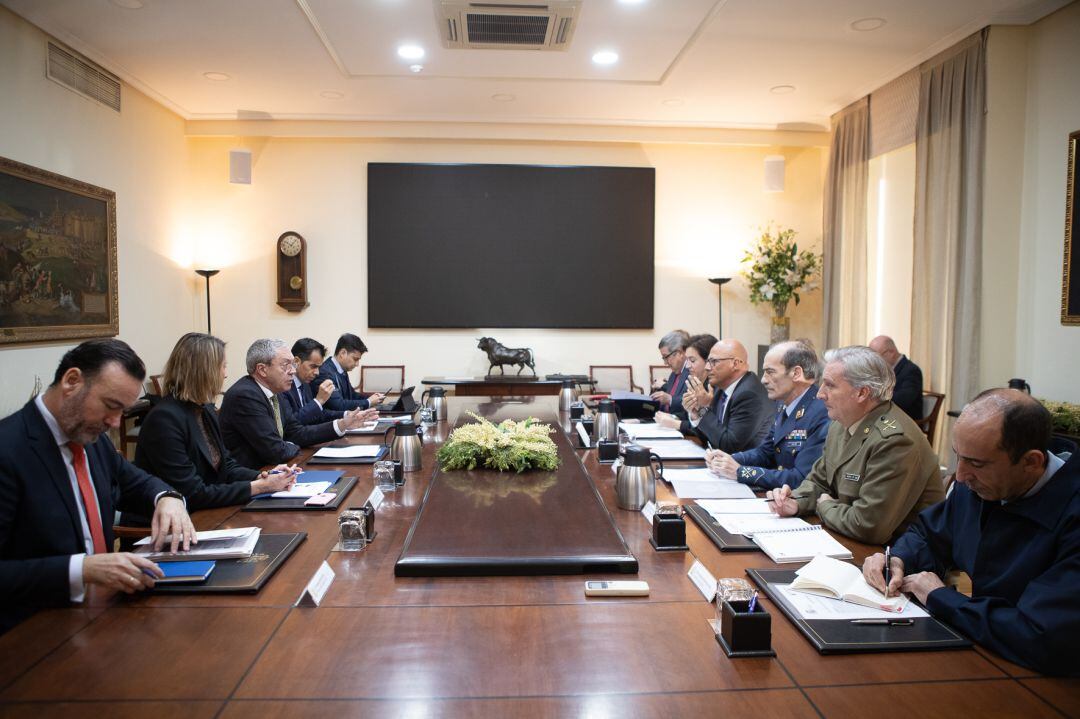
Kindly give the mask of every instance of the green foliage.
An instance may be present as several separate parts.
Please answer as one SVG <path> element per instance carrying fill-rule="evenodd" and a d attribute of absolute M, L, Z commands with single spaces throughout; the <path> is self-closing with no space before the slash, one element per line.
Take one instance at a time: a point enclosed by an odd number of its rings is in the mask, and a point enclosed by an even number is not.
<path fill-rule="evenodd" d="M 752 264 L 742 272 L 750 287 L 750 299 L 753 304 L 771 303 L 776 317 L 784 317 L 791 298 L 798 305 L 800 301 L 800 290 L 809 291 L 817 288 L 822 262 L 821 256 L 810 250 L 799 251 L 795 238 L 796 233 L 793 229 L 775 230 L 771 224 L 763 229 L 755 247 L 745 253 L 743 260 Z"/>
<path fill-rule="evenodd" d="M 1080 405 L 1064 402 L 1041 399 L 1039 400 L 1051 413 L 1053 428 L 1055 432 L 1072 435 L 1080 435 Z"/>
<path fill-rule="evenodd" d="M 453 431 L 437 453 L 437 458 L 443 471 L 481 468 L 520 473 L 528 469 L 554 470 L 560 465 L 556 446 L 549 436 L 553 431 L 550 425 L 544 424 L 531 417 L 522 422 L 505 420 L 497 425 L 473 413 L 468 413 L 478 422 L 461 426 Z"/>

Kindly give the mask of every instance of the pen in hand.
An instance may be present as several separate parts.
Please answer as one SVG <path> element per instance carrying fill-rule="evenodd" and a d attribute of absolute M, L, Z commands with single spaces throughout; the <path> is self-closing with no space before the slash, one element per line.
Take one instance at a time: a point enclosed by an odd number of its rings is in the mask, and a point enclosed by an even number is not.
<path fill-rule="evenodd" d="M 883 570 L 884 574 L 885 588 L 884 595 L 887 600 L 889 597 L 889 587 L 891 578 L 890 574 L 891 544 L 890 546 L 886 546 L 884 558 L 884 568 Z"/>

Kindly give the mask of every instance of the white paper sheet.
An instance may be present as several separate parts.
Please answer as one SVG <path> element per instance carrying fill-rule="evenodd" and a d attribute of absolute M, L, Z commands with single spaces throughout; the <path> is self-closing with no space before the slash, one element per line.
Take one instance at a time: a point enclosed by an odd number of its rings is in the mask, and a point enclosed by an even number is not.
<path fill-rule="evenodd" d="M 799 518 L 788 517 L 782 518 L 775 515 L 751 514 L 721 514 L 712 516 L 725 530 L 733 534 L 742 534 L 751 538 L 756 532 L 771 531 L 778 531 L 809 528 L 810 524 Z"/>
<path fill-rule="evenodd" d="M 714 476 L 712 480 L 683 480 L 676 478 L 671 481 L 674 491 L 680 499 L 726 499 L 734 501 L 752 501 L 754 494 L 750 487 L 734 481 L 721 479 Z"/>
<path fill-rule="evenodd" d="M 374 457 L 378 455 L 382 448 L 382 445 L 355 445 L 344 447 L 323 447 L 316 451 L 313 456 L 323 458 L 353 458 Z"/>
<path fill-rule="evenodd" d="M 619 429 L 625 431 L 631 440 L 636 441 L 640 439 L 683 439 L 683 434 L 677 429 L 672 429 L 661 427 L 654 423 L 643 424 L 637 423 L 629 423 L 624 421 L 619 423 Z"/>
<path fill-rule="evenodd" d="M 753 497 L 754 498 L 723 500 L 725 499 L 698 501 L 698 504 L 713 516 L 724 514 L 761 514 L 768 515 L 772 513 L 766 500 Z"/>
<path fill-rule="evenodd" d="M 642 439 L 636 443 L 655 453 L 663 460 L 672 459 L 704 459 L 705 449 L 688 440 L 675 440 L 671 439 L 653 440 Z"/>
<path fill-rule="evenodd" d="M 333 483 L 326 481 L 317 481 L 319 482 L 298 483 L 293 485 L 290 489 L 274 492 L 271 496 L 275 498 L 307 498 L 326 491 Z"/>
<path fill-rule="evenodd" d="M 346 434 L 359 434 L 369 432 L 374 430 L 379 422 L 373 421 L 364 424 L 352 429 L 346 430 Z"/>
<path fill-rule="evenodd" d="M 902 612 L 889 612 L 843 601 L 792 590 L 788 584 L 773 584 L 796 609 L 804 619 L 875 619 L 920 618 L 930 616 L 925 610 L 913 602 L 909 602 Z"/>

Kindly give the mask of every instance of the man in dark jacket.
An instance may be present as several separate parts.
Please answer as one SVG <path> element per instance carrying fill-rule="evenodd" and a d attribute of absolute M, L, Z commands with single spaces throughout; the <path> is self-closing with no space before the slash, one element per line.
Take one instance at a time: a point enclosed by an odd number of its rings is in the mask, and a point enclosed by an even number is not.
<path fill-rule="evenodd" d="M 698 435 L 711 448 L 733 453 L 756 447 L 767 437 L 774 418 L 774 406 L 758 378 L 748 367 L 748 356 L 744 346 L 736 340 L 728 339 L 714 343 L 706 362 L 710 387 L 715 389 L 712 403 L 706 408 L 690 416 L 690 424 Z"/>
<path fill-rule="evenodd" d="M 895 380 L 892 402 L 915 420 L 923 419 L 923 375 L 920 367 L 899 352 L 893 340 L 889 336 L 881 335 L 871 340 L 869 347 L 882 357 L 894 372 Z"/>
<path fill-rule="evenodd" d="M 286 401 L 299 421 L 304 424 L 319 424 L 343 417 L 345 412 L 325 409 L 326 404 L 335 389 L 334 381 L 325 377 L 317 386 L 317 395 L 312 393 L 311 383 L 318 377 L 327 349 L 313 338 L 301 338 L 295 342 L 292 348 L 296 369 L 292 387 L 279 395 Z"/>

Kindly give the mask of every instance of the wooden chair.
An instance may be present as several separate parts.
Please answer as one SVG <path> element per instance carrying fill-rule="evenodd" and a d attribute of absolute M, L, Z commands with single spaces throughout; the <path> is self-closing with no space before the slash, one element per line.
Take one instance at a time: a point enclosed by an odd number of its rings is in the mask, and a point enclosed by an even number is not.
<path fill-rule="evenodd" d="M 671 371 L 667 365 L 649 365 L 649 381 L 650 389 L 663 384 L 667 379 Z"/>
<path fill-rule="evenodd" d="M 936 433 L 937 425 L 943 403 L 944 394 L 940 393 L 923 391 L 922 401 L 923 417 L 915 422 L 924 433 L 932 447 L 934 444 L 934 438 Z"/>
<path fill-rule="evenodd" d="M 153 406 L 154 402 L 149 395 L 145 395 L 124 412 L 118 432 L 120 445 L 119 451 L 124 458 L 131 459 L 129 451 L 137 442 L 142 421 Z M 149 380 L 153 395 L 159 399 L 163 395 L 162 374 L 150 375 Z"/>
<path fill-rule="evenodd" d="M 609 393 L 613 390 L 618 390 L 642 392 L 642 388 L 635 384 L 632 373 L 632 365 L 589 365 L 589 378 L 595 382 L 594 391 L 601 394 Z"/>
<path fill-rule="evenodd" d="M 389 386 L 392 390 L 391 394 L 399 394 L 404 387 L 405 375 L 405 365 L 361 365 L 359 391 L 366 394 L 375 393 L 384 393 Z"/>

